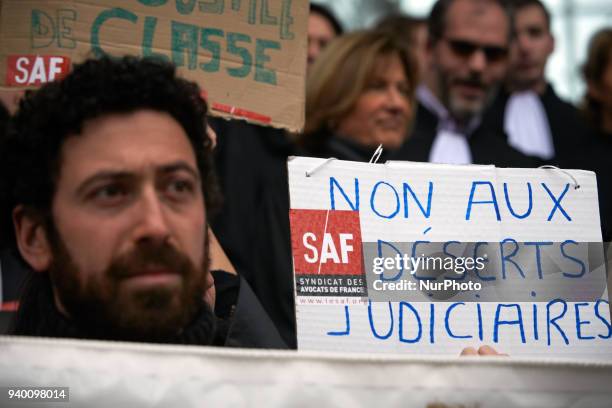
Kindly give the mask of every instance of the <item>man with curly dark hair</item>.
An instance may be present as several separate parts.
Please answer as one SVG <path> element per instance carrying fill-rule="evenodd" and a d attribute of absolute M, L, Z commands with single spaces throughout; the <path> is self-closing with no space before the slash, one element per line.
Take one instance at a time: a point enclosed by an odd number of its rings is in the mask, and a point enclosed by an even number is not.
<path fill-rule="evenodd" d="M 271 333 L 262 333 L 265 338 L 244 338 L 245 328 L 241 326 L 242 340 L 231 339 L 226 329 L 220 336 L 213 311 L 214 287 L 210 270 L 207 216 L 218 202 L 212 159 L 212 144 L 206 132 L 206 105 L 196 84 L 177 77 L 174 66 L 157 60 L 125 57 L 120 59 L 103 58 L 78 64 L 67 77 L 26 95 L 13 119 L 1 149 L 2 175 L 12 174 L 1 185 L 4 222 L 10 217 L 14 226 L 14 240 L 20 255 L 33 271 L 14 323 L 13 334 L 193 344 L 228 344 L 240 346 L 282 347 L 282 342 L 268 341 Z M 262 323 L 258 330 L 272 326 Z"/>

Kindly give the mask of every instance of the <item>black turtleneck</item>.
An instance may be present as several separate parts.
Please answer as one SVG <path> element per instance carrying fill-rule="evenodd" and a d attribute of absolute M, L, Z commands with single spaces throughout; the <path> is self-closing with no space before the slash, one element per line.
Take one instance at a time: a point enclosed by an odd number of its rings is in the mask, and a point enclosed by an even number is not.
<path fill-rule="evenodd" d="M 320 143 L 308 151 L 308 155 L 324 158 L 328 158 L 333 157 L 340 160 L 344 160 L 362 162 L 369 162 L 378 146 L 365 146 L 341 135 L 337 135 L 326 129 L 322 129 L 318 134 L 311 136 L 319 139 Z M 379 163 L 383 163 L 388 160 L 394 160 L 395 151 L 384 149 L 377 161 Z"/>

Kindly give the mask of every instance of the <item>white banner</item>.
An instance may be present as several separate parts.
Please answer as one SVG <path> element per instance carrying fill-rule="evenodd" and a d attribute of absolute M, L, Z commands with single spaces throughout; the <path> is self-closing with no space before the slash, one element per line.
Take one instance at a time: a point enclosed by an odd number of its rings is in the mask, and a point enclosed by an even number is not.
<path fill-rule="evenodd" d="M 182 407 L 361 407 L 543 407 L 609 407 L 612 399 L 612 363 L 589 364 L 556 360 L 529 360 L 517 358 L 431 358 L 400 356 L 365 356 L 361 355 L 284 351 L 260 351 L 189 346 L 161 346 L 149 344 L 26 338 L 0 336 L 0 407 Z M 54 387 L 68 388 L 69 401 L 61 402 L 27 402 L 15 398 L 8 400 L 8 393 L 33 387 L 44 390 Z"/>

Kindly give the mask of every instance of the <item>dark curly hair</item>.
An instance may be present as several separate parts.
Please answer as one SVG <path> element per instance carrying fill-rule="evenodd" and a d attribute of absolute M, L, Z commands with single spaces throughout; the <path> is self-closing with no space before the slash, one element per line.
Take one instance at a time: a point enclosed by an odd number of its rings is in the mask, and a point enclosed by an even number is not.
<path fill-rule="evenodd" d="M 80 135 L 86 121 L 109 114 L 128 113 L 142 109 L 150 109 L 170 114 L 184 129 L 194 150 L 198 168 L 201 174 L 206 210 L 213 211 L 220 201 L 213 164 L 212 144 L 206 133 L 206 119 L 207 105 L 200 95 L 200 90 L 197 84 L 178 77 L 174 66 L 158 59 L 130 57 L 116 58 L 104 57 L 100 59 L 91 59 L 74 66 L 73 71 L 62 80 L 46 84 L 37 91 L 28 91 L 20 103 L 19 109 L 9 124 L 4 140 L 0 140 L 0 229 L 6 244 L 14 244 L 11 214 L 13 208 L 21 204 L 41 215 L 48 221 L 61 165 L 61 149 L 67 138 Z"/>

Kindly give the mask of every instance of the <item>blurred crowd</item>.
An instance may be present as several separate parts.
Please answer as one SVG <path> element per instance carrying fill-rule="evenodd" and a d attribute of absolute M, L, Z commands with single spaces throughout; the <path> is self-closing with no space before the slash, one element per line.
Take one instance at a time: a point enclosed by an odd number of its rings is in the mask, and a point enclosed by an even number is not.
<path fill-rule="evenodd" d="M 553 165 L 560 168 L 593 170 L 597 175 L 603 240 L 612 239 L 612 49 L 612 27 L 597 32 L 590 41 L 587 60 L 582 68 L 587 93 L 578 107 L 559 97 L 545 75 L 545 67 L 555 48 L 555 39 L 551 30 L 551 15 L 540 0 L 437 0 L 426 20 L 402 14 L 386 16 L 371 30 L 345 32 L 332 11 L 312 3 L 308 24 L 307 74 L 304 131 L 298 134 L 238 121 L 210 118 L 209 122 L 216 132 L 215 163 L 224 200 L 221 209 L 210 221 L 213 230 L 235 269 L 247 281 L 288 346 L 296 348 L 296 328 L 294 307 L 287 172 L 287 158 L 296 155 L 368 162 L 379 145 L 384 149 L 379 161 L 398 160 L 456 164 L 492 164 L 502 167 L 535 167 Z M 3 278 L 4 301 L 12 300 L 8 293 L 17 293 L 20 281 L 5 274 Z M 6 121 L 10 115 L 5 108 L 1 120 Z"/>

